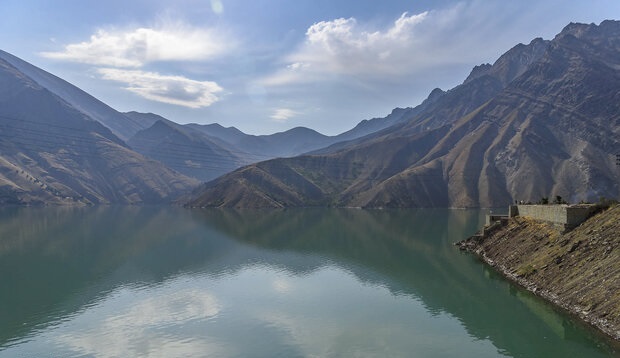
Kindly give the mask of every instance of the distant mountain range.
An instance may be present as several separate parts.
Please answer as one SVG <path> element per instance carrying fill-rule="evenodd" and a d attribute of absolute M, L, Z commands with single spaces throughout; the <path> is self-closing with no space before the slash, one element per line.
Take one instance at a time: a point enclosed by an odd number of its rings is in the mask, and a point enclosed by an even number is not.
<path fill-rule="evenodd" d="M 271 135 L 252 135 L 216 124 L 179 124 L 152 113 L 121 113 L 69 83 L 10 54 L 0 51 L 0 204 L 40 205 L 83 204 L 133 204 L 181 202 L 190 206 L 233 207 L 349 206 L 360 207 L 501 207 L 515 200 L 536 201 L 542 197 L 559 195 L 573 201 L 619 196 L 620 168 L 614 162 L 620 151 L 620 21 L 604 21 L 600 25 L 570 24 L 550 42 L 537 38 L 527 45 L 519 44 L 505 53 L 495 63 L 476 66 L 462 84 L 447 91 L 435 88 L 421 104 L 412 108 L 396 108 L 387 117 L 364 120 L 352 129 L 336 136 L 326 136 L 303 126 Z"/>
<path fill-rule="evenodd" d="M 394 123 L 398 115 L 366 121 L 342 135 L 329 137 L 307 128 L 294 128 L 285 132 L 258 136 L 246 134 L 235 128 L 224 128 L 218 124 L 202 125 L 197 124 L 181 125 L 152 113 L 119 112 L 73 85 L 4 51 L 0 51 L 0 204 L 42 205 L 79 204 L 136 204 L 169 202 L 196 187 L 200 182 L 209 181 L 245 165 L 277 157 L 290 157 L 321 148 L 343 140 L 357 138 Z"/>
<path fill-rule="evenodd" d="M 516 200 L 533 201 L 552 195 L 560 195 L 572 201 L 619 197 L 620 169 L 615 163 L 615 155 L 620 153 L 620 21 L 604 21 L 600 25 L 570 24 L 551 41 L 536 39 L 527 45 L 519 44 L 504 54 L 493 64 L 477 65 L 462 84 L 446 92 L 436 88 L 420 106 L 404 110 L 398 119 L 361 137 L 338 143 L 302 156 L 264 161 L 243 167 L 201 186 L 188 202 L 188 206 L 244 207 L 335 206 L 375 207 L 485 207 L 503 206 Z"/>
<path fill-rule="evenodd" d="M 136 151 L 148 157 L 160 161 L 176 171 L 203 181 L 209 181 L 234 170 L 242 166 L 274 158 L 291 157 L 323 148 L 336 143 L 360 137 L 386 127 L 396 122 L 391 116 L 364 121 L 355 128 L 337 136 L 327 136 L 305 127 L 298 127 L 282 132 L 269 135 L 248 135 L 233 127 L 226 128 L 216 123 L 207 125 L 195 124 L 181 125 L 155 114 L 149 113 L 128 112 L 123 115 L 140 123 L 150 123 L 150 126 L 135 133 L 127 142 Z"/>

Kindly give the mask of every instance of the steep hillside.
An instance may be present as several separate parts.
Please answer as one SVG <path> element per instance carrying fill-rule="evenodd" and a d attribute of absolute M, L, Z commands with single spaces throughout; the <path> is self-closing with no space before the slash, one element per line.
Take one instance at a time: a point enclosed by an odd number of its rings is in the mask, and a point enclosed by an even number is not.
<path fill-rule="evenodd" d="M 180 125 L 160 117 L 160 119 L 147 129 L 140 131 L 128 141 L 129 145 L 138 152 L 148 157 L 159 161 L 179 172 L 202 181 L 209 181 L 252 161 L 250 161 L 234 153 L 235 149 L 228 149 L 225 144 L 218 144 L 216 139 L 209 137 L 204 133 L 189 127 Z"/>
<path fill-rule="evenodd" d="M 125 116 L 72 84 L 24 61 L 6 52 L 0 50 L 0 58 L 10 64 L 33 81 L 70 104 L 75 109 L 81 112 L 87 116 L 99 122 L 109 129 L 117 136 L 123 140 L 127 140 L 138 131 L 148 127 L 142 123 Z"/>
<path fill-rule="evenodd" d="M 308 155 L 291 158 L 269 160 L 244 167 L 203 185 L 195 191 L 188 206 L 211 207 L 276 207 L 299 206 L 341 206 L 354 195 L 356 188 L 370 188 L 383 177 L 389 177 L 398 173 L 403 161 L 415 160 L 416 153 L 411 151 L 411 147 L 431 148 L 446 132 L 440 129 L 424 135 L 419 135 L 398 141 L 394 140 L 381 147 L 369 143 L 371 150 L 348 151 L 339 155 L 326 155 L 322 156 Z"/>
<path fill-rule="evenodd" d="M 505 204 L 517 199 L 532 201 L 552 193 L 568 197 L 573 201 L 596 199 L 600 196 L 618 197 L 619 170 L 614 166 L 613 155 L 620 151 L 620 96 L 620 73 L 616 64 L 608 62 L 620 59 L 620 24 L 611 22 L 589 27 L 579 39 L 570 34 L 571 25 L 553 40 L 544 56 L 490 101 L 454 124 L 449 134 L 419 163 L 434 168 L 441 167 L 442 171 L 437 180 L 443 180 L 451 206 L 495 206 Z M 398 200 L 400 190 L 403 185 L 409 185 L 420 176 L 434 174 L 417 164 L 372 189 L 359 204 L 374 206 L 390 205 L 391 200 Z M 600 38 L 605 38 L 610 41 L 598 45 Z M 441 190 L 428 196 L 438 195 L 446 191 Z M 611 33 L 607 27 L 616 28 Z"/>
<path fill-rule="evenodd" d="M 478 254 L 485 261 L 528 289 L 577 315 L 616 339 L 620 339 L 620 206 L 617 205 L 592 217 L 568 234 L 561 234 L 552 225 L 526 218 L 516 217 L 511 219 L 507 225 L 491 233 L 480 240 L 470 239 L 460 244 L 463 248 Z"/>
<path fill-rule="evenodd" d="M 308 156 L 266 162 L 244 168 L 203 186 L 188 205 L 194 206 L 287 206 L 328 205 L 374 207 L 449 206 L 453 207 L 500 206 L 516 200 L 537 201 L 541 196 L 560 195 L 573 201 L 596 199 L 600 196 L 615 197 L 619 195 L 620 170 L 615 166 L 614 156 L 620 149 L 620 22 L 606 21 L 599 25 L 570 24 L 550 42 L 535 38 L 529 45 L 518 45 L 499 58 L 492 66 L 484 65 L 475 69 L 464 83 L 446 92 L 438 92 L 417 114 L 405 121 L 371 135 L 325 149 Z"/>
<path fill-rule="evenodd" d="M 178 195 L 192 188 L 197 182 L 167 168 L 159 163 L 145 158 L 127 147 L 124 142 L 97 121 L 93 120 L 47 89 L 43 87 L 6 61 L 0 60 L 0 204 L 67 204 L 80 203 L 87 204 L 110 203 L 157 203 L 170 201 Z"/>

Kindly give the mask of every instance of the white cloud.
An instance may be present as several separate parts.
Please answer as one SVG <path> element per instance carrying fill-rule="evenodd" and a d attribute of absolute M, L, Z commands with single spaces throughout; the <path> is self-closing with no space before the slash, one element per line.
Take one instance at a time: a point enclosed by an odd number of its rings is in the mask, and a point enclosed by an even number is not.
<path fill-rule="evenodd" d="M 131 290 L 127 290 L 135 299 L 129 307 L 112 312 L 106 311 L 104 307 L 96 307 L 77 316 L 63 328 L 65 332 L 57 336 L 55 343 L 65 346 L 80 356 L 115 357 L 133 356 L 148 357 L 179 357 L 194 356 L 198 354 L 224 356 L 224 346 L 206 336 L 196 337 L 188 336 L 182 328 L 188 321 L 204 321 L 217 317 L 221 310 L 221 306 L 215 296 L 203 290 L 197 289 L 180 288 L 178 284 L 173 283 L 170 287 L 158 288 L 157 295 L 150 296 Z M 108 298 L 121 307 L 122 294 Z M 167 327 L 165 333 L 156 328 Z"/>
<path fill-rule="evenodd" d="M 231 40 L 213 30 L 190 27 L 182 24 L 164 25 L 160 28 L 137 28 L 125 31 L 114 30 L 110 31 L 101 29 L 91 36 L 88 41 L 66 45 L 63 51 L 57 52 L 42 52 L 42 56 L 49 58 L 96 65 L 119 67 L 141 67 L 150 62 L 165 61 L 203 60 L 213 58 L 226 52 L 231 46 Z"/>
<path fill-rule="evenodd" d="M 432 69 L 448 66 L 471 65 L 492 61 L 504 51 L 515 45 L 515 33 L 522 33 L 518 18 L 513 15 L 523 9 L 523 3 L 507 4 L 501 1 L 488 1 L 473 0 L 460 2 L 444 8 L 413 14 L 405 12 L 382 28 L 363 23 L 354 18 L 341 18 L 315 23 L 307 29 L 304 42 L 296 49 L 282 59 L 282 69 L 260 80 L 263 85 L 276 86 L 297 83 L 315 83 L 321 81 L 353 81 L 360 84 L 366 84 L 378 81 L 408 82 L 416 75 L 428 73 Z M 522 39 L 528 42 L 538 35 Z"/>
<path fill-rule="evenodd" d="M 164 75 L 154 72 L 136 70 L 150 63 L 168 61 L 188 61 L 209 60 L 225 53 L 233 46 L 232 41 L 212 30 L 190 27 L 181 23 L 170 22 L 157 28 L 137 28 L 125 31 L 113 30 L 99 30 L 87 41 L 67 45 L 62 52 L 45 52 L 40 55 L 44 57 L 94 65 L 103 79 L 126 83 L 126 89 L 147 99 L 160 102 L 192 108 L 207 107 L 219 100 L 217 94 L 223 90 L 217 83 L 210 81 L 199 81 L 180 76 Z"/>
<path fill-rule="evenodd" d="M 207 107 L 219 100 L 217 94 L 223 90 L 217 83 L 210 81 L 198 81 L 179 76 L 168 76 L 153 72 L 148 72 L 137 70 L 130 70 L 107 68 L 101 68 L 97 70 L 103 79 L 126 83 L 126 89 L 147 99 L 160 102 L 193 108 Z"/>
<path fill-rule="evenodd" d="M 320 76 L 333 74 L 346 75 L 395 73 L 403 70 L 406 64 L 403 60 L 404 54 L 410 52 L 419 41 L 416 37 L 416 27 L 427 19 L 429 12 L 411 15 L 404 13 L 386 29 L 382 31 L 368 31 L 353 18 L 341 18 L 330 21 L 321 21 L 310 26 L 306 32 L 305 42 L 300 48 L 286 58 L 286 69 L 266 79 L 264 84 L 271 85 L 277 85 L 306 80 L 315 80 Z"/>
<path fill-rule="evenodd" d="M 324 21 L 314 24 L 307 30 L 306 35 L 307 43 L 311 46 L 317 46 L 317 49 L 336 55 L 340 55 L 348 53 L 376 53 L 377 48 L 403 47 L 410 40 L 416 25 L 421 23 L 427 18 L 428 12 L 411 15 L 405 12 L 386 31 L 379 31 L 369 32 L 364 30 L 357 22 L 354 18 L 346 19 L 342 18 L 331 21 Z"/>
<path fill-rule="evenodd" d="M 287 121 L 291 118 L 299 114 L 299 113 L 291 109 L 285 108 L 277 108 L 270 117 L 273 120 L 277 122 L 281 122 L 282 123 Z"/>

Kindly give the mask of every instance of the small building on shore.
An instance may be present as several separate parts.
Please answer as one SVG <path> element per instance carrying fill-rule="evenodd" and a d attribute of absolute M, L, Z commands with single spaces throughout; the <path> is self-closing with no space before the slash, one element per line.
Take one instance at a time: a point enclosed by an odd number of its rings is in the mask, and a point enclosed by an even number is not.
<path fill-rule="evenodd" d="M 483 238 L 497 229 L 506 225 L 511 217 L 519 216 L 553 224 L 562 232 L 566 232 L 572 230 L 600 210 L 601 206 L 597 204 L 576 204 L 572 205 L 564 204 L 523 204 L 519 205 L 513 205 L 509 206 L 507 215 L 487 214 L 486 219 L 485 226 L 472 237 Z"/>
<path fill-rule="evenodd" d="M 594 204 L 579 204 L 571 205 L 562 204 L 558 205 L 513 205 L 509 207 L 509 217 L 520 216 L 542 221 L 549 222 L 561 227 L 566 230 L 572 229 L 579 225 L 596 212 L 598 206 Z"/>

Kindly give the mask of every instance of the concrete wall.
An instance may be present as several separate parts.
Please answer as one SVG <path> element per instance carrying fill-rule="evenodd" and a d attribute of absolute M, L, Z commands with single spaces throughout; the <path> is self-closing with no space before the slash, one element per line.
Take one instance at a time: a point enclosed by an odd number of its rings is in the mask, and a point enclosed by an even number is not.
<path fill-rule="evenodd" d="M 519 216 L 527 217 L 538 220 L 547 221 L 555 223 L 563 224 L 567 224 L 567 213 L 566 211 L 567 205 L 518 205 L 518 210 Z"/>
<path fill-rule="evenodd" d="M 498 215 L 488 214 L 490 215 L 486 215 L 486 223 L 485 221 L 486 226 L 488 226 L 496 222 L 497 221 L 505 220 L 509 217 L 505 215 Z"/>
<path fill-rule="evenodd" d="M 576 226 L 580 224 L 591 216 L 596 210 L 596 206 L 592 205 L 584 206 L 567 207 L 567 222 L 568 226 L 572 227 Z"/>
<path fill-rule="evenodd" d="M 586 220 L 595 210 L 595 205 L 576 205 L 572 206 L 564 205 L 518 205 L 517 209 L 519 216 L 528 217 L 538 220 L 546 221 L 563 225 L 566 227 L 574 227 Z"/>

